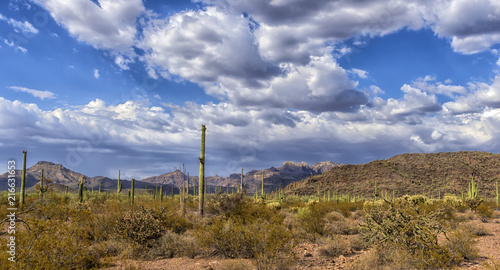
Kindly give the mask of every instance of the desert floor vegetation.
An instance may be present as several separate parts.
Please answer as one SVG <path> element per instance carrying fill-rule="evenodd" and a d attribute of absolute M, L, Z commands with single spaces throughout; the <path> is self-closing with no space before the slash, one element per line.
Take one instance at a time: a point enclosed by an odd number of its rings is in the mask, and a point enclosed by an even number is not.
<path fill-rule="evenodd" d="M 487 269 L 499 269 L 500 213 L 495 202 L 486 200 L 471 210 L 461 198 L 447 196 L 439 200 L 419 195 L 385 199 L 325 201 L 313 196 L 270 197 L 266 200 L 242 193 L 232 194 L 210 194 L 205 197 L 205 213 L 200 217 L 197 197 L 188 195 L 184 201 L 184 211 L 181 211 L 179 195 L 160 197 L 136 190 L 134 204 L 124 192 L 85 192 L 82 203 L 77 193 L 54 192 L 49 190 L 41 201 L 38 193 L 27 193 L 24 205 L 18 208 L 16 239 L 18 247 L 15 264 L 0 264 L 2 269 L 41 269 L 257 269 L 456 269 L 478 264 Z M 7 216 L 7 195 L 3 192 L 0 196 L 0 215 Z M 7 246 L 7 224 L 4 220 L 0 238 L 1 247 Z M 1 262 L 7 261 L 7 252 L 1 252 L 0 257 Z"/>

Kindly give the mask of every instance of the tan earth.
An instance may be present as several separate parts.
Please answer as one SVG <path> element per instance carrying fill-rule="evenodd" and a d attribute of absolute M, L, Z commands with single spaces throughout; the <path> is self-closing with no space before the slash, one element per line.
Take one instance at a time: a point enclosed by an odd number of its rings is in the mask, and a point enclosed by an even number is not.
<path fill-rule="evenodd" d="M 245 259 L 227 259 L 211 256 L 213 257 L 197 257 L 193 259 L 185 258 L 177 258 L 148 261 L 127 260 L 116 262 L 114 266 L 105 269 L 111 270 L 139 269 L 150 270 L 247 270 L 257 269 L 253 260 Z M 485 224 L 478 219 L 468 221 L 473 224 L 484 226 L 491 235 L 481 236 L 476 239 L 480 257 L 479 259 L 462 263 L 458 269 L 482 270 L 483 269 L 500 269 L 500 212 L 496 211 L 493 218 Z M 326 258 L 319 255 L 317 244 L 301 244 L 296 247 L 295 253 L 297 257 L 297 262 L 296 269 L 355 269 L 354 266 L 357 260 L 369 251 L 349 252 L 348 255 L 335 258 Z"/>

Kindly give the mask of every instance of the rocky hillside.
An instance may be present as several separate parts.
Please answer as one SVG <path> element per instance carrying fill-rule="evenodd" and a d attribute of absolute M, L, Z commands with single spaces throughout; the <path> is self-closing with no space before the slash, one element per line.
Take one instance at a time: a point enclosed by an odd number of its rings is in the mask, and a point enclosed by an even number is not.
<path fill-rule="evenodd" d="M 468 182 L 473 178 L 478 182 L 480 194 L 492 198 L 495 187 L 495 182 L 500 180 L 500 155 L 484 152 L 463 152 L 423 154 L 403 154 L 384 160 L 378 160 L 365 164 L 340 166 L 320 175 L 313 176 L 301 181 L 293 183 L 287 186 L 286 191 L 291 194 L 306 195 L 318 194 L 318 189 L 321 194 L 328 192 L 368 197 L 374 197 L 375 185 L 379 194 L 387 192 L 392 195 L 393 190 L 397 196 L 405 194 L 424 194 L 434 196 L 444 195 L 446 193 L 460 194 L 467 191 Z"/>

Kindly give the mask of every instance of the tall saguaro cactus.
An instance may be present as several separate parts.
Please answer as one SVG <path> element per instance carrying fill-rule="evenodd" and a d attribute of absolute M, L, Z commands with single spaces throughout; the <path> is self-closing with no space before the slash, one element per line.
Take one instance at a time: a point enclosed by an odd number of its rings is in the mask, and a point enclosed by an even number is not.
<path fill-rule="evenodd" d="M 134 198 L 135 184 L 135 180 L 136 179 L 132 178 L 131 188 L 130 193 L 131 191 L 130 195 L 131 193 L 131 203 L 134 204 Z"/>
<path fill-rule="evenodd" d="M 120 193 L 122 189 L 122 183 L 120 181 L 120 169 L 118 175 L 117 189 L 117 193 Z"/>
<path fill-rule="evenodd" d="M 199 160 L 200 162 L 199 183 L 199 211 L 201 216 L 203 216 L 204 210 L 204 204 L 205 184 L 205 179 L 204 175 L 205 169 L 204 167 L 205 163 L 205 135 L 206 129 L 205 125 L 202 125 L 201 132 L 201 152 Z"/>
<path fill-rule="evenodd" d="M 263 200 L 265 198 L 264 187 L 264 171 L 262 171 L 262 183 L 261 192 Z"/>
<path fill-rule="evenodd" d="M 241 180 L 240 187 L 240 191 L 243 192 L 243 186 L 244 188 L 243 179 L 243 167 L 241 170 Z"/>
<path fill-rule="evenodd" d="M 163 198 L 163 185 L 160 185 L 160 202 L 162 202 Z"/>
<path fill-rule="evenodd" d="M 82 178 L 79 184 L 79 190 L 78 192 L 79 196 L 79 200 L 81 204 L 83 201 L 83 190 L 84 178 L 82 175 Z"/>
<path fill-rule="evenodd" d="M 27 152 L 25 149 L 23 152 L 23 161 L 22 174 L 21 187 L 20 204 L 23 205 L 24 205 L 25 201 L 25 188 L 26 170 L 26 160 Z"/>

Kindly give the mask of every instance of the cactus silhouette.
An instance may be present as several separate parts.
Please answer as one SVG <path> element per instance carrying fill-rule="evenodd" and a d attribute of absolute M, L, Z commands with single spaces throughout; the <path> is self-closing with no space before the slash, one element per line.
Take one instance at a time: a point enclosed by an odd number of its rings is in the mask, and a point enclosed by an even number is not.
<path fill-rule="evenodd" d="M 202 127 L 201 132 L 202 130 L 201 139 L 201 152 L 199 160 L 200 162 L 199 184 L 199 211 L 201 216 L 203 216 L 204 210 L 204 205 L 205 185 L 204 173 L 205 155 L 205 135 L 206 129 L 205 125 L 202 125 Z"/>
<path fill-rule="evenodd" d="M 26 170 L 26 160 L 27 152 L 25 149 L 23 152 L 23 161 L 22 174 L 21 187 L 20 204 L 23 205 L 24 205 L 25 201 L 25 188 Z"/>

